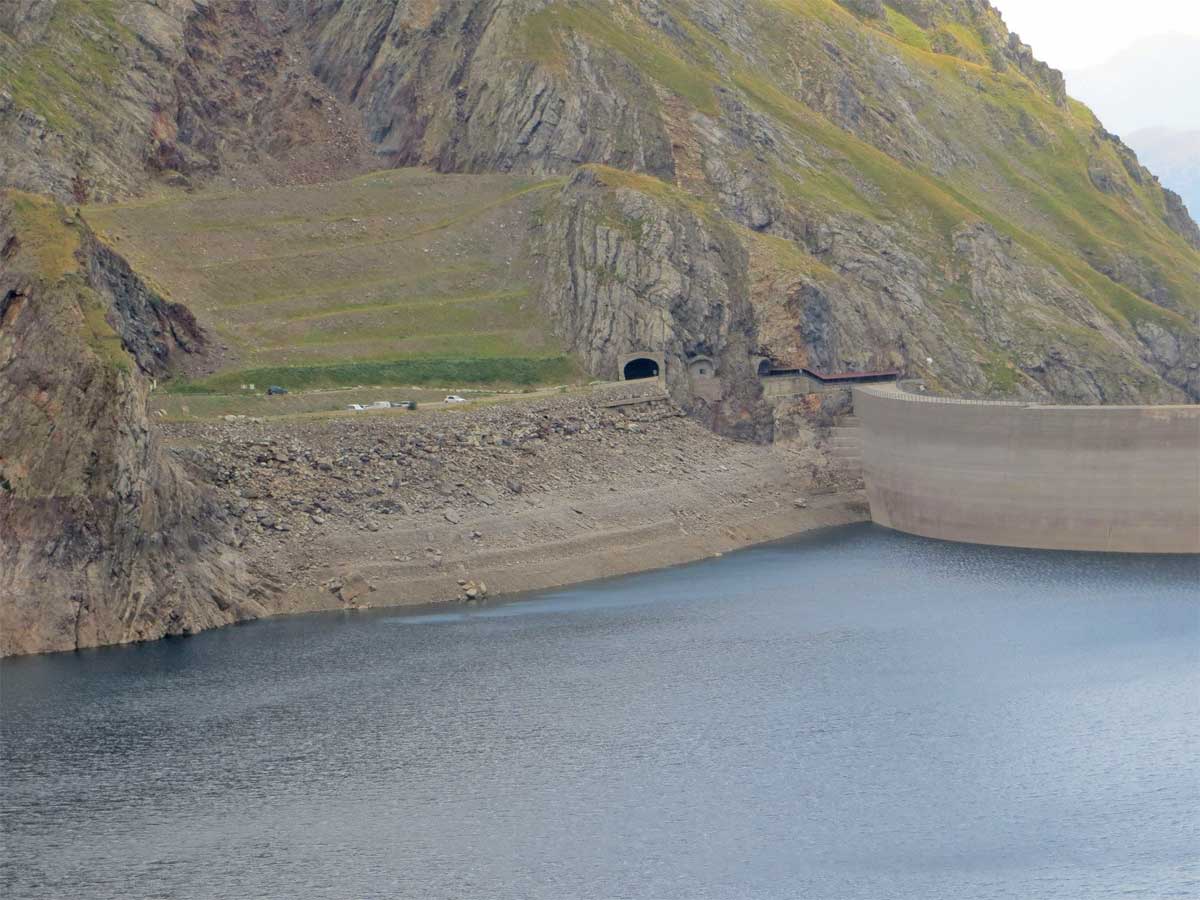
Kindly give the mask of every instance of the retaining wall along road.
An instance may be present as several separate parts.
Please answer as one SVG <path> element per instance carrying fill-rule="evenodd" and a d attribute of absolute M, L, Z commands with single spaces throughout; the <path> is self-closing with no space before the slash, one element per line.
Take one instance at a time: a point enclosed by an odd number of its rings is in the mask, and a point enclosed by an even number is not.
<path fill-rule="evenodd" d="M 915 396 L 893 388 L 855 388 L 855 410 L 862 427 L 864 476 L 873 519 L 880 525 L 923 536 L 956 541 L 1035 548 L 1156 553 L 1200 553 L 1200 406 L 1118 407 L 1033 406 L 1019 403 L 993 403 Z"/>

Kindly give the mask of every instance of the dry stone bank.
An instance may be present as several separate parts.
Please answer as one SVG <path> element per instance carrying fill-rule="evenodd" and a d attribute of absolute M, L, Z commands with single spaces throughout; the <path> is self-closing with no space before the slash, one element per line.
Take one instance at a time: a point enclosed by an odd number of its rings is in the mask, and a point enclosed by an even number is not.
<path fill-rule="evenodd" d="M 199 481 L 212 485 L 245 553 L 278 581 L 275 611 L 472 599 L 680 562 L 821 525 L 860 520 L 865 512 L 854 475 L 832 466 L 811 438 L 769 447 L 735 443 L 698 425 L 668 401 L 608 408 L 603 394 L 494 405 L 467 411 L 424 411 L 358 419 L 338 418 L 313 421 L 176 424 L 160 426 L 174 456 L 186 462 Z"/>

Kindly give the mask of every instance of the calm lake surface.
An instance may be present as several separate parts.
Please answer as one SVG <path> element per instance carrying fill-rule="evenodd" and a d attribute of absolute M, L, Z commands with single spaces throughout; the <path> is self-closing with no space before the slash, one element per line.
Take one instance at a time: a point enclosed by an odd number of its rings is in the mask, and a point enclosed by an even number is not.
<path fill-rule="evenodd" d="M 679 569 L 546 594 L 477 610 L 315 616 L 278 620 L 151 645 L 9 661 L 0 666 L 3 730 L 0 895 L 17 897 L 808 898 L 911 899 L 1200 897 L 1200 560 L 1037 553 L 929 542 L 865 527 L 840 529 Z"/>

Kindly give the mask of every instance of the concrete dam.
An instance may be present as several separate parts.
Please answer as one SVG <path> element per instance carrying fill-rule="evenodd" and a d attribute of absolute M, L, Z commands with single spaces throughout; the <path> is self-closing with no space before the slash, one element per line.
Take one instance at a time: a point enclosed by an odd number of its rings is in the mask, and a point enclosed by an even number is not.
<path fill-rule="evenodd" d="M 970 401 L 909 394 L 895 387 L 855 387 L 854 410 L 861 423 L 863 470 L 873 521 L 896 530 L 937 539 L 1030 548 L 1141 553 L 1200 553 L 1200 406 L 1103 407 L 1032 405 L 1025 403 Z"/>

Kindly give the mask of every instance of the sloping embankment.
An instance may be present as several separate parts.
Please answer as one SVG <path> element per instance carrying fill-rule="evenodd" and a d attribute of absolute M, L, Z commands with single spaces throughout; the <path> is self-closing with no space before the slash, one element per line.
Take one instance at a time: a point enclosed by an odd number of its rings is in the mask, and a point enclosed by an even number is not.
<path fill-rule="evenodd" d="M 238 541 L 250 561 L 276 574 L 283 592 L 272 600 L 276 612 L 453 601 L 467 583 L 486 584 L 490 596 L 552 587 L 683 563 L 818 527 L 865 521 L 867 509 L 856 479 L 830 468 L 823 453 L 803 442 L 770 446 L 739 443 L 712 433 L 666 401 L 611 408 L 601 393 L 516 401 L 470 410 L 437 410 L 301 420 L 213 422 L 163 425 L 167 440 L 213 488 L 222 512 L 234 522 Z"/>

